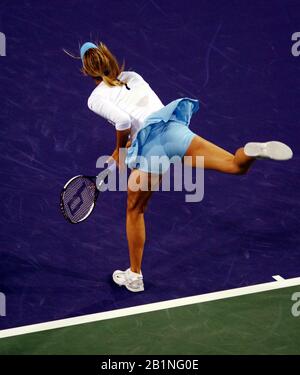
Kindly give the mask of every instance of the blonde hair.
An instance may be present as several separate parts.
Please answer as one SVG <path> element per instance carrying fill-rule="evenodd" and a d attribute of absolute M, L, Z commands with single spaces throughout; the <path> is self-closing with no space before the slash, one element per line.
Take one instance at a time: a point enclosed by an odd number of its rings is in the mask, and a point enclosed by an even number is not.
<path fill-rule="evenodd" d="M 121 68 L 115 56 L 113 55 L 105 44 L 101 42 L 96 48 L 91 48 L 84 54 L 82 72 L 87 75 L 99 80 L 103 80 L 109 87 L 126 85 L 126 82 L 121 81 L 117 78 L 120 73 L 124 71 L 125 65 L 124 60 Z"/>

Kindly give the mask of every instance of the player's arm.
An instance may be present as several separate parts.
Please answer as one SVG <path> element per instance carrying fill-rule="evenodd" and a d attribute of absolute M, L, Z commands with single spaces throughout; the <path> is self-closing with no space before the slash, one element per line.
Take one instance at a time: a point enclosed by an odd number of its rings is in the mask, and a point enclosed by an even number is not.
<path fill-rule="evenodd" d="M 116 130 L 116 147 L 112 155 L 112 157 L 117 163 L 119 165 L 120 148 L 124 148 L 129 146 L 129 138 L 131 126 L 131 119 L 128 113 L 127 113 L 110 101 L 101 96 L 96 94 L 92 94 L 88 101 L 88 106 L 92 111 L 106 119 L 110 123 L 114 125 Z"/>
<path fill-rule="evenodd" d="M 116 130 L 116 147 L 112 155 L 112 157 L 116 162 L 118 166 L 122 163 L 124 162 L 124 160 L 120 160 L 120 149 L 124 149 L 124 148 L 128 147 L 129 144 L 130 128 L 123 130 Z M 124 155 L 122 156 L 125 156 L 125 152 Z"/>

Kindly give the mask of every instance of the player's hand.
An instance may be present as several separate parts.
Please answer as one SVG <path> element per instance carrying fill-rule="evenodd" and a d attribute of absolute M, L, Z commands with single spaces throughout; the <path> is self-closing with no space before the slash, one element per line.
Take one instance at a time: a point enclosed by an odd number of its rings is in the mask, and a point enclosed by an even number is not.
<path fill-rule="evenodd" d="M 111 156 L 108 158 L 107 162 L 108 164 L 112 162 L 115 162 L 119 168 L 119 153 L 118 149 L 115 149 Z"/>

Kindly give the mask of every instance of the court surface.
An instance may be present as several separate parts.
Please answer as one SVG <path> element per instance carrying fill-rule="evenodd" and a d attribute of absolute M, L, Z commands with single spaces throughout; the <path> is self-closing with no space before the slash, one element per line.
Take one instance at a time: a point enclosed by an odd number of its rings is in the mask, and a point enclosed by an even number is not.
<path fill-rule="evenodd" d="M 0 332 L 24 326 L 114 311 L 274 282 L 275 275 L 287 280 L 300 277 L 300 161 L 299 157 L 300 121 L 300 59 L 292 55 L 292 34 L 300 30 L 300 3 L 294 0 L 254 1 L 189 1 L 183 2 L 148 0 L 105 1 L 72 0 L 62 5 L 62 1 L 2 0 L 0 6 L 0 31 L 6 34 L 6 57 L 0 57 L 0 169 L 1 181 L 0 292 L 6 295 L 6 316 L 0 316 Z M 94 87 L 94 82 L 80 73 L 80 62 L 61 52 L 63 48 L 77 54 L 79 43 L 91 39 L 104 41 L 121 61 L 125 59 L 126 69 L 140 73 L 158 94 L 164 104 L 184 96 L 200 99 L 200 111 L 192 118 L 191 130 L 232 152 L 249 141 L 278 139 L 290 145 L 295 157 L 286 164 L 259 160 L 246 176 L 229 176 L 206 170 L 204 200 L 199 203 L 185 203 L 184 192 L 156 192 L 145 215 L 148 232 L 143 266 L 145 293 L 134 294 L 113 284 L 111 277 L 113 270 L 129 267 L 125 230 L 126 193 L 122 192 L 104 194 L 90 220 L 80 225 L 69 225 L 59 211 L 59 192 L 68 179 L 79 174 L 95 175 L 97 157 L 111 153 L 115 146 L 114 129 L 87 108 L 87 99 Z M 131 331 L 140 338 L 145 333 L 145 341 L 131 342 L 123 351 L 147 353 L 163 349 L 155 344 L 162 340 L 165 352 L 275 352 L 297 352 L 299 320 L 290 315 L 292 289 L 275 290 L 180 307 L 8 338 L 0 339 L 0 353 L 91 352 L 95 353 L 118 352 L 122 341 L 129 339 Z M 85 346 L 77 345 L 76 337 L 87 341 Z"/>
<path fill-rule="evenodd" d="M 0 354 L 79 354 L 118 355 L 189 354 L 281 354 L 300 354 L 300 341 L 299 336 L 300 324 L 300 304 L 295 310 L 299 312 L 295 317 L 292 312 L 293 296 L 296 292 L 300 300 L 300 285 L 296 287 L 287 287 L 283 284 L 281 288 L 255 293 L 253 288 L 244 288 L 227 292 L 227 298 L 223 293 L 202 296 L 202 302 L 187 304 L 187 300 L 178 301 L 168 301 L 170 308 L 163 308 L 168 304 L 156 304 L 143 306 L 144 310 L 138 313 L 132 309 L 117 310 L 113 318 L 99 314 L 78 319 L 50 322 L 46 324 L 4 331 L 0 332 Z M 278 288 L 276 282 L 259 286 L 261 290 L 265 289 Z M 289 284 L 300 284 L 299 278 L 293 281 Z M 54 327 L 64 327 L 64 325 L 69 327 L 52 329 Z M 80 320 L 86 323 L 80 325 Z M 96 320 L 92 323 L 85 322 Z M 6 335 L 11 337 L 2 338 Z"/>

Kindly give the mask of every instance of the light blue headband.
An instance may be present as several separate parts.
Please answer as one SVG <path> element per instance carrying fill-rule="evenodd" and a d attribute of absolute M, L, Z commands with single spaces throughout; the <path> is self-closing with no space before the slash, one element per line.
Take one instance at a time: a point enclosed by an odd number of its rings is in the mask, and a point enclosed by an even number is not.
<path fill-rule="evenodd" d="M 90 49 L 92 48 L 96 48 L 98 47 L 94 44 L 95 43 L 87 42 L 85 43 L 81 46 L 80 51 L 81 60 L 83 61 L 84 54 Z"/>

